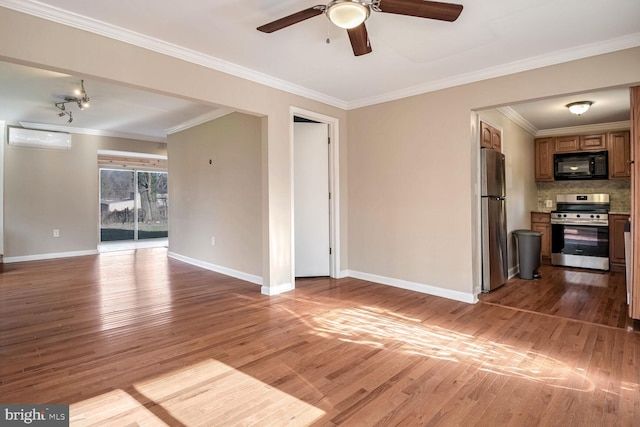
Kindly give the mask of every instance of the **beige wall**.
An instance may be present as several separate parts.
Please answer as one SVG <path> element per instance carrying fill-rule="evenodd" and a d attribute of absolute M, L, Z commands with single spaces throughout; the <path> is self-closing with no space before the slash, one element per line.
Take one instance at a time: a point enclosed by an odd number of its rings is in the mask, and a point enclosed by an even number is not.
<path fill-rule="evenodd" d="M 530 229 L 530 212 L 537 209 L 537 190 L 535 180 L 534 151 L 534 137 L 519 126 L 496 110 L 492 109 L 478 112 L 480 118 L 502 129 L 502 151 L 505 156 L 506 196 L 508 242 L 508 264 L 510 275 L 516 274 L 518 261 L 516 252 L 515 238 L 512 234 L 513 230 L 523 229 Z"/>
<path fill-rule="evenodd" d="M 341 263 L 350 269 L 437 287 L 444 290 L 472 296 L 480 278 L 476 225 L 478 217 L 476 186 L 478 173 L 477 140 L 471 118 L 472 111 L 530 99 L 639 83 L 640 48 L 627 50 L 456 87 L 348 112 L 200 66 L 92 34 L 0 8 L 0 59 L 40 66 L 81 76 L 101 79 L 224 106 L 264 117 L 263 172 L 263 273 L 267 286 L 286 286 L 292 282 L 291 249 L 291 122 L 290 105 L 338 118 L 340 122 Z"/>
<path fill-rule="evenodd" d="M 471 295 L 476 293 L 480 283 L 480 262 L 478 229 L 479 215 L 477 190 L 478 180 L 478 140 L 471 111 L 539 98 L 621 85 L 628 86 L 639 83 L 640 47 L 456 87 L 350 111 L 348 115 L 349 199 L 349 270 L 441 288 L 444 296 Z"/>
<path fill-rule="evenodd" d="M 98 243 L 99 223 L 99 197 L 97 151 L 101 149 L 129 151 L 156 154 L 166 154 L 166 144 L 108 137 L 73 134 L 71 150 L 55 150 L 5 146 L 4 173 L 4 254 L 5 258 L 87 251 L 96 251 Z M 53 229 L 60 229 L 60 238 L 53 238 Z"/>
<path fill-rule="evenodd" d="M 262 122 L 260 118 L 240 113 L 235 113 L 169 136 L 168 140 L 169 166 L 169 190 L 171 199 L 169 219 L 171 252 L 180 255 L 244 273 L 262 277 Z M 211 236 L 215 236 L 215 246 L 211 245 Z"/>
<path fill-rule="evenodd" d="M 264 117 L 265 141 L 263 148 L 263 213 L 263 271 L 265 287 L 262 292 L 271 292 L 270 288 L 286 288 L 293 283 L 291 241 L 292 232 L 291 183 L 291 105 L 335 118 L 344 124 L 346 120 L 346 112 L 337 108 L 204 67 L 101 36 L 40 19 L 0 7 L 0 59 L 41 67 L 88 78 L 99 79 L 170 95 L 178 96 Z M 341 178 L 341 230 L 347 230 L 346 212 L 347 181 Z M 346 264 L 347 248 L 346 233 L 341 240 L 341 263 Z M 346 126 L 340 126 L 339 141 L 346 141 Z M 346 158 L 346 145 L 341 143 L 341 158 Z M 341 162 L 341 174 L 346 176 L 346 162 Z"/>

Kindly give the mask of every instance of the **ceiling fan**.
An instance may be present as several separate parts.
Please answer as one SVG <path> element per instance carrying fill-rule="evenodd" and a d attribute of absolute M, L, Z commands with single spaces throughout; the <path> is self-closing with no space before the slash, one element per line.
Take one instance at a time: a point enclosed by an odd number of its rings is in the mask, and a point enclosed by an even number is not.
<path fill-rule="evenodd" d="M 258 27 L 257 30 L 266 33 L 271 33 L 321 14 L 326 14 L 329 20 L 336 25 L 347 30 L 355 57 L 373 52 L 369 40 L 365 23 L 371 11 L 411 16 L 453 22 L 458 18 L 463 8 L 463 5 L 421 0 L 333 0 L 325 5 L 317 5 Z"/>

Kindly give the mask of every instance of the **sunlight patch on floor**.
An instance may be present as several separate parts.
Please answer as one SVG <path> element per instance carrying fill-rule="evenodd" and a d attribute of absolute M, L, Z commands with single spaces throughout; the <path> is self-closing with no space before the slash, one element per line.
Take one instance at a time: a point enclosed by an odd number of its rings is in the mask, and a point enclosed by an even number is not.
<path fill-rule="evenodd" d="M 394 342 L 400 345 L 393 349 L 409 354 L 475 366 L 480 370 L 546 384 L 555 387 L 587 392 L 594 390 L 594 384 L 585 373 L 571 367 L 556 359 L 528 350 L 521 351 L 511 346 L 460 333 L 436 326 L 431 326 L 396 315 L 392 312 L 371 307 L 339 309 L 313 316 L 310 326 L 318 334 L 324 337 L 331 337 L 347 342 L 378 347 L 385 347 L 383 343 Z"/>
<path fill-rule="evenodd" d="M 217 425 L 309 425 L 324 415 L 324 411 L 221 362 L 214 360 L 207 360 L 157 377 L 136 383 L 129 391 L 118 390 L 71 405 L 71 416 L 73 425 L 83 426 L 103 423 L 107 425 L 127 425 L 135 422 L 140 425 L 202 426 Z"/>
<path fill-rule="evenodd" d="M 122 390 L 118 389 L 84 401 L 70 405 L 70 425 L 77 427 L 81 427 L 99 425 L 116 425 L 125 426 L 129 425 L 152 426 L 169 426 L 147 409 L 138 401 Z"/>

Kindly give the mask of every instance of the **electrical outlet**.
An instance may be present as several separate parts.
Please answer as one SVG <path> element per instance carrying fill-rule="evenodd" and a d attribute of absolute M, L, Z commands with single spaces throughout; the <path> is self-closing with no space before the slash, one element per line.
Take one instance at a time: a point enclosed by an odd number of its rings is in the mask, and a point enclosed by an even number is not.
<path fill-rule="evenodd" d="M 58 229 L 53 229 L 53 237 L 56 238 L 60 237 L 60 230 Z"/>
<path fill-rule="evenodd" d="M 215 246 L 215 238 L 213 235 L 211 238 L 211 245 L 214 246 Z"/>
<path fill-rule="evenodd" d="M 552 208 L 553 205 L 552 200 L 546 200 L 545 202 L 545 206 L 548 208 Z"/>

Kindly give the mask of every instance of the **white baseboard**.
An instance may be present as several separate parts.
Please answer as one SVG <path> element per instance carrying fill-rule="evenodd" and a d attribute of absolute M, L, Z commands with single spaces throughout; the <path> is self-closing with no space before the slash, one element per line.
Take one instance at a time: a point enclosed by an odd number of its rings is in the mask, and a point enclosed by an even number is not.
<path fill-rule="evenodd" d="M 242 280 L 259 285 L 263 285 L 263 281 L 262 277 L 243 272 L 220 266 L 171 252 L 168 252 L 168 256 L 172 258 L 198 267 L 219 273 Z"/>
<path fill-rule="evenodd" d="M 336 279 L 340 279 L 350 277 L 349 274 L 349 270 L 342 270 L 338 272 L 338 277 L 337 275 Z"/>
<path fill-rule="evenodd" d="M 263 285 L 261 288 L 261 293 L 264 295 L 272 296 L 281 294 L 285 292 L 293 290 L 295 287 L 292 282 L 279 285 L 275 286 L 267 286 Z"/>
<path fill-rule="evenodd" d="M 473 304 L 478 302 L 477 295 L 442 288 L 424 284 L 413 282 L 382 276 L 366 273 L 351 270 L 347 270 L 348 276 L 359 279 L 386 285 L 400 288 L 449 299 L 467 303 Z"/>
<path fill-rule="evenodd" d="M 51 253 L 31 255 L 24 256 L 6 257 L 2 258 L 4 263 L 11 263 L 28 261 L 47 260 L 49 259 L 64 258 L 91 255 L 99 254 L 97 250 L 86 250 L 84 251 L 77 251 L 58 253 Z"/>

